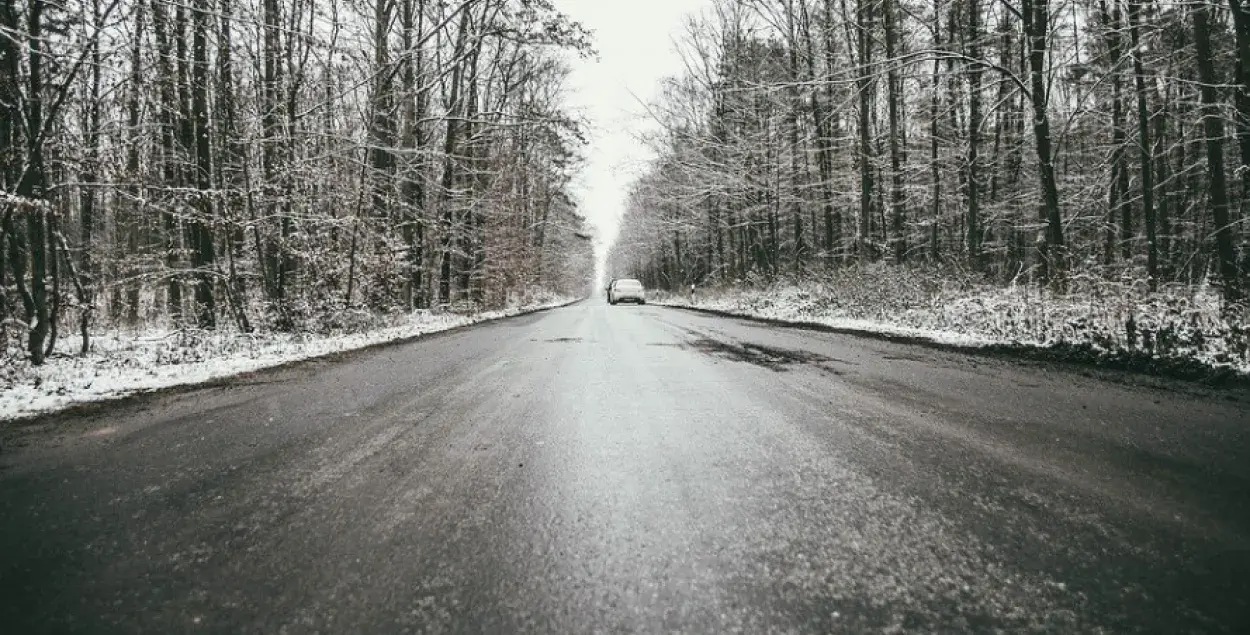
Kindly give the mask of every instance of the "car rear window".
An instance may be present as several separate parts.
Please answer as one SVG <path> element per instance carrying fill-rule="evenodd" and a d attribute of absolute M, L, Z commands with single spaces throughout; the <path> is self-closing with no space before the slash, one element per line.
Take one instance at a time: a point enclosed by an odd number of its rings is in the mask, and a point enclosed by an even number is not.
<path fill-rule="evenodd" d="M 641 288 L 642 284 L 637 280 L 628 279 L 626 280 L 621 280 L 616 283 L 616 288 L 621 289 L 632 289 Z"/>

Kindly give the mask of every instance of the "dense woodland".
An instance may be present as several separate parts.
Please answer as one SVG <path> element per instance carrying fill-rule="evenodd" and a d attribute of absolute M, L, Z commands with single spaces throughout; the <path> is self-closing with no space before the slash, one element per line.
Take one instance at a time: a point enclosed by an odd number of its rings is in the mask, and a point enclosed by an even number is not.
<path fill-rule="evenodd" d="M 1029 281 L 1060 292 L 1077 276 L 1119 280 L 1153 290 L 1163 285 L 1212 285 L 1233 302 L 1246 295 L 1250 261 L 1250 2 L 1186 3 L 1120 0 L 716 0 L 714 8 L 691 20 L 680 44 L 688 71 L 668 82 L 662 98 L 651 109 L 661 129 L 652 140 L 659 155 L 633 187 L 619 240 L 610 257 L 614 275 L 637 275 L 653 286 L 674 289 L 697 283 L 727 284 L 819 273 L 829 268 L 864 262 L 919 264 L 1002 283 Z"/>
<path fill-rule="evenodd" d="M 0 0 L 0 314 L 4 353 L 40 363 L 68 327 L 80 332 L 85 348 L 90 330 L 99 325 L 163 325 L 181 328 L 296 329 L 331 327 L 347 310 L 398 311 L 435 306 L 472 309 L 497 307 L 537 289 L 575 294 L 583 289 L 593 257 L 590 236 L 569 194 L 583 141 L 579 123 L 560 108 L 569 54 L 590 54 L 588 35 L 543 0 Z"/>

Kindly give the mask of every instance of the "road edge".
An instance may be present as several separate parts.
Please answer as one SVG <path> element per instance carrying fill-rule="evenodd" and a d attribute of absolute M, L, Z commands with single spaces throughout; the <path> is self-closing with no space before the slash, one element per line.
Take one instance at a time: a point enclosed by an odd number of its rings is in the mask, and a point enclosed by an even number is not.
<path fill-rule="evenodd" d="M 848 327 L 841 327 L 815 322 L 774 318 L 710 308 L 678 304 L 656 303 L 655 306 L 754 322 L 772 326 L 838 334 L 978 356 L 1055 365 L 1073 371 L 1097 370 L 1128 374 L 1136 377 L 1187 382 L 1204 388 L 1242 390 L 1250 390 L 1250 375 L 1241 374 L 1230 368 L 1212 366 L 1192 359 L 1156 358 L 1145 354 L 1109 353 L 1098 351 L 1087 345 L 1059 344 L 1049 346 L 1009 343 L 980 345 L 943 342 L 917 335 L 908 335 Z"/>

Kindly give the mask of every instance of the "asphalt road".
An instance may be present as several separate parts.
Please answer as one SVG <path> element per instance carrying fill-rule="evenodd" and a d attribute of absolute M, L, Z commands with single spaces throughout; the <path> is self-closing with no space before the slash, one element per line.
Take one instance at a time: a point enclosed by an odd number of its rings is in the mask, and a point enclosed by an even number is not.
<path fill-rule="evenodd" d="M 954 353 L 916 346 L 751 323 L 657 307 L 607 306 L 599 301 L 473 327 L 394 346 L 254 375 L 226 385 L 138 400 L 85 415 L 53 417 L 0 432 L 0 629 L 6 633 L 738 632 L 1250 632 L 1250 614 L 1250 396 Z"/>

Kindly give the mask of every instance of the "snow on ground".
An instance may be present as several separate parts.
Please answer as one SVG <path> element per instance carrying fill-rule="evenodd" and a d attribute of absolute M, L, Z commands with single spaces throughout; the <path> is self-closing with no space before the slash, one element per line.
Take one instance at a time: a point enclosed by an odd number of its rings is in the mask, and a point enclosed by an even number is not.
<path fill-rule="evenodd" d="M 79 343 L 75 332 L 65 333 L 59 342 L 57 354 L 38 368 L 21 359 L 0 363 L 0 422 L 63 409 L 72 405 L 118 398 L 137 393 L 181 385 L 200 383 L 288 363 L 440 331 L 535 310 L 568 304 L 573 299 L 556 297 L 532 304 L 470 315 L 418 311 L 389 319 L 385 327 L 361 332 L 324 335 L 304 333 L 247 334 L 228 330 L 215 332 L 187 331 L 126 333 L 120 331 L 92 334 L 92 351 L 85 357 L 76 354 Z"/>
<path fill-rule="evenodd" d="M 888 272 L 881 268 L 847 274 L 762 285 L 699 289 L 694 296 L 655 294 L 655 303 L 709 309 L 733 314 L 791 322 L 813 323 L 840 329 L 918 338 L 954 346 L 1080 347 L 1097 356 L 1130 356 L 1149 365 L 1154 361 L 1194 363 L 1250 376 L 1250 323 L 1244 311 L 1235 318 L 1222 311 L 1218 294 L 1213 289 L 1180 287 L 1150 293 L 1136 284 L 1086 280 L 1075 282 L 1070 293 L 1056 294 L 1026 285 L 1003 287 L 926 277 L 923 272 Z"/>

